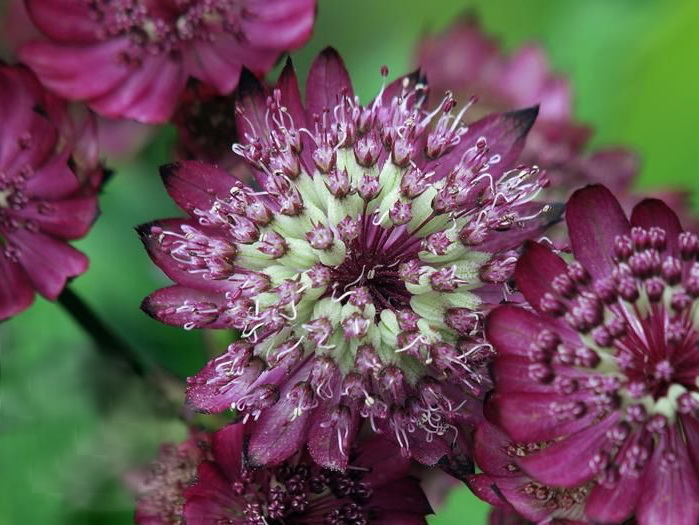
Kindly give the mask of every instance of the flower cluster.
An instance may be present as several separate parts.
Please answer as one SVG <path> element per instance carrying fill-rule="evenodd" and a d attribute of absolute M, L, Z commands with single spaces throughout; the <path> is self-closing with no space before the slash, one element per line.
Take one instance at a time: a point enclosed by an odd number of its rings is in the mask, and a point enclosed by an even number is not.
<path fill-rule="evenodd" d="M 405 454 L 432 465 L 448 453 L 474 404 L 490 386 L 482 368 L 492 353 L 480 337 L 481 317 L 491 301 L 498 302 L 515 259 L 511 250 L 550 223 L 556 210 L 534 201 L 545 181 L 535 170 L 514 165 L 536 109 L 489 116 L 466 128 L 449 94 L 435 112 L 424 109 L 428 88 L 415 74 L 388 84 L 370 105 L 362 106 L 355 97 L 344 65 L 331 49 L 319 56 L 310 71 L 305 106 L 301 101 L 292 67 L 285 68 L 276 86 L 269 93 L 250 76 L 243 80 L 236 110 L 242 142 L 233 147 L 254 170 L 257 187 L 244 185 L 222 170 L 191 161 L 168 166 L 161 170 L 170 195 L 190 215 L 190 219 L 159 221 L 138 228 L 153 260 L 178 284 L 150 295 L 143 305 L 147 312 L 163 322 L 186 327 L 224 327 L 240 329 L 243 337 L 190 381 L 189 400 L 194 407 L 207 411 L 233 410 L 259 421 L 248 445 L 251 461 L 275 464 L 292 455 L 306 441 L 315 460 L 325 466 L 344 468 L 351 443 L 363 421 L 395 437 Z"/>
<path fill-rule="evenodd" d="M 215 88 L 221 94 L 229 93 L 236 87 L 243 65 L 262 74 L 270 69 L 281 52 L 298 47 L 309 37 L 315 16 L 316 0 L 157 0 L 146 2 L 131 0 L 76 0 L 68 3 L 57 0 L 27 0 L 28 14 L 46 39 L 28 42 L 20 50 L 21 59 L 32 68 L 47 87 L 68 99 L 86 101 L 92 109 L 105 116 L 127 118 L 149 123 L 165 122 L 171 117 L 189 77 L 194 77 Z"/>
<path fill-rule="evenodd" d="M 89 120 L 81 124 L 71 119 L 63 102 L 44 91 L 31 72 L 24 68 L 0 65 L 0 112 L 3 116 L 0 122 L 0 251 L 0 321 L 25 310 L 32 303 L 36 291 L 49 299 L 56 299 L 69 279 L 85 272 L 88 265 L 88 258 L 67 243 L 86 234 L 97 214 L 97 192 L 103 173 L 95 156 L 95 138 Z"/>
<path fill-rule="evenodd" d="M 189 525 L 209 525 L 216 523 L 235 525 L 260 525 L 276 523 L 314 525 L 358 525 L 381 524 L 426 525 L 424 516 L 432 512 L 419 486 L 418 480 L 408 475 L 410 461 L 394 454 L 390 443 L 379 437 L 365 442 L 351 453 L 350 464 L 345 472 L 324 469 L 313 463 L 307 455 L 298 454 L 276 467 L 265 469 L 250 469 L 244 460 L 245 425 L 239 424 L 225 427 L 212 435 L 197 432 L 187 441 L 175 447 L 169 446 L 164 448 L 142 493 L 136 513 L 136 523 L 140 525 L 169 525 L 185 522 Z"/>
<path fill-rule="evenodd" d="M 699 293 L 699 236 L 683 231 L 677 216 L 661 201 L 648 199 L 635 206 L 629 222 L 613 195 L 602 186 L 592 186 L 576 192 L 567 205 L 566 217 L 575 260 L 567 262 L 541 244 L 531 243 L 516 266 L 516 282 L 532 309 L 504 305 L 493 311 L 487 324 L 488 337 L 498 351 L 494 369 L 496 385 L 492 408 L 494 420 L 518 443 L 549 443 L 539 451 L 518 459 L 518 466 L 538 482 L 570 490 L 589 491 L 584 509 L 586 517 L 595 522 L 618 523 L 634 515 L 640 524 L 696 524 L 699 519 L 699 391 L 699 351 L 695 315 Z"/>

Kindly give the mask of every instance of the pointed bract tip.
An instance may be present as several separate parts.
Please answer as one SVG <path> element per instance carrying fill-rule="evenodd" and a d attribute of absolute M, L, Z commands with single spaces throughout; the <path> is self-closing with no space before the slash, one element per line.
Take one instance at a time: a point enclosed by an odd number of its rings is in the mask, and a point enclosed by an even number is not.
<path fill-rule="evenodd" d="M 512 111 L 505 113 L 505 116 L 513 122 L 515 128 L 518 129 L 521 136 L 526 136 L 533 125 L 539 113 L 539 105 L 535 105 L 530 107 Z"/>
<path fill-rule="evenodd" d="M 134 228 L 144 245 L 153 234 L 152 228 L 157 223 L 153 222 L 148 222 L 135 226 Z"/>
<path fill-rule="evenodd" d="M 242 68 L 238 85 L 238 96 L 241 97 L 249 93 L 255 92 L 259 92 L 263 90 L 262 84 L 258 78 L 252 71 L 245 67 Z"/>
<path fill-rule="evenodd" d="M 170 179 L 181 167 L 181 162 L 174 162 L 166 164 L 159 166 L 159 172 L 161 177 L 163 181 L 167 184 L 168 179 Z"/>
<path fill-rule="evenodd" d="M 336 58 L 342 61 L 341 56 L 337 50 L 333 47 L 331 46 L 327 46 L 320 52 L 319 57 L 330 58 Z"/>

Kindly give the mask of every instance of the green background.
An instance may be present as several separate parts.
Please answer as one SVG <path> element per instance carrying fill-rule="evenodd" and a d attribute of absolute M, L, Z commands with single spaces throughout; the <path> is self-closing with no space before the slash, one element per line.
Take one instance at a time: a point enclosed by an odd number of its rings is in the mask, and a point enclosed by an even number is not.
<path fill-rule="evenodd" d="M 470 2 L 445 0 L 422 1 L 410 0 L 321 0 L 314 38 L 294 58 L 303 78 L 314 55 L 328 44 L 342 52 L 359 94 L 367 101 L 381 84 L 380 67 L 386 63 L 394 76 L 410 68 L 415 42 L 423 32 L 444 27 L 453 17 L 468 9 L 479 15 L 486 29 L 500 38 L 508 50 L 533 39 L 545 46 L 556 69 L 570 76 L 575 93 L 576 116 L 595 127 L 594 145 L 619 144 L 634 147 L 644 159 L 639 187 L 676 186 L 691 190 L 694 198 L 699 185 L 696 174 L 699 60 L 699 2 L 627 0 L 487 0 Z M 93 352 L 88 340 L 58 306 L 39 299 L 31 309 L 0 327 L 0 524 L 130 524 L 133 500 L 121 484 L 125 472 L 155 455 L 159 441 L 183 437 L 183 428 L 165 415 L 167 411 L 143 386 L 125 377 Z M 141 298 L 166 282 L 144 254 L 133 228 L 136 224 L 176 213 L 162 189 L 156 167 L 167 160 L 173 133 L 166 129 L 136 162 L 117 167 L 117 174 L 107 187 L 101 205 L 103 212 L 90 235 L 77 245 L 91 257 L 91 270 L 73 286 L 115 330 L 150 358 L 183 378 L 205 360 L 201 335 L 159 325 L 137 310 Z M 464 489 L 455 490 L 431 524 L 484 523 L 487 509 Z"/>

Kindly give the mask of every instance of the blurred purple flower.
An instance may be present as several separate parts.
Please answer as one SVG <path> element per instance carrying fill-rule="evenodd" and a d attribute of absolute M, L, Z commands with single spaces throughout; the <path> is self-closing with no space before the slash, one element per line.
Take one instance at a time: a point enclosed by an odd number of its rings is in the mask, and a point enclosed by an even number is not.
<path fill-rule="evenodd" d="M 315 16 L 316 0 L 153 0 L 146 2 L 131 0 L 93 1 L 27 0 L 29 15 L 46 39 L 27 43 L 20 50 L 20 56 L 36 73 L 43 84 L 62 96 L 72 100 L 84 100 L 94 110 L 104 116 L 128 118 L 147 123 L 161 123 L 170 119 L 189 76 L 213 86 L 222 94 L 229 93 L 237 86 L 241 69 L 245 66 L 259 73 L 267 72 L 281 53 L 299 46 L 310 36 Z"/>
<path fill-rule="evenodd" d="M 0 319 L 5 319 L 26 309 L 33 302 L 35 291 L 50 299 L 57 299 L 69 278 L 82 274 L 88 267 L 88 258 L 65 242 L 86 235 L 97 214 L 97 192 L 104 172 L 97 161 L 94 127 L 89 117 L 80 124 L 71 120 L 62 101 L 45 92 L 32 73 L 23 67 L 0 66 L 0 181 Z"/>
<path fill-rule="evenodd" d="M 203 461 L 210 461 L 214 459 L 211 450 L 211 435 L 205 432 L 192 430 L 189 439 L 176 445 L 172 444 L 162 444 L 157 461 L 144 471 L 131 473 L 128 481 L 138 496 L 134 522 L 138 525 L 184 525 L 183 515 L 185 500 L 184 491 L 195 481 L 197 470 Z"/>
<path fill-rule="evenodd" d="M 249 468 L 245 461 L 244 444 L 247 427 L 238 424 L 225 427 L 210 437 L 199 434 L 177 447 L 164 447 L 160 458 L 146 484 L 136 512 L 136 522 L 140 525 L 173 525 L 185 522 L 189 525 L 209 525 L 215 523 L 242 525 L 259 525 L 275 523 L 315 525 L 374 524 L 389 525 L 425 525 L 425 515 L 432 513 L 417 480 L 409 476 L 410 461 L 399 454 L 388 441 L 378 436 L 365 441 L 361 447 L 352 451 L 349 468 L 345 472 L 323 469 L 312 462 L 308 455 L 299 454 L 278 466 L 270 468 Z"/>
<path fill-rule="evenodd" d="M 525 164 L 542 168 L 551 180 L 550 194 L 565 199 L 576 189 L 586 184 L 605 184 L 617 196 L 628 211 L 639 198 L 635 188 L 639 171 L 639 158 L 635 152 L 621 147 L 609 147 L 586 152 L 592 130 L 575 119 L 572 109 L 572 89 L 566 78 L 552 71 L 545 50 L 535 44 L 524 45 L 510 55 L 506 55 L 496 40 L 483 31 L 474 15 L 465 15 L 442 33 L 424 38 L 417 47 L 416 60 L 426 74 L 432 89 L 439 93 L 450 90 L 465 101 L 476 96 L 477 102 L 469 113 L 472 117 L 487 112 L 508 110 L 538 104 L 540 109 L 538 118 L 529 135 L 520 160 Z M 678 205 L 677 211 L 685 221 L 699 226 L 699 222 L 691 211 L 686 192 L 666 190 L 653 193 L 659 198 L 669 198 Z"/>
<path fill-rule="evenodd" d="M 516 283 L 534 311 L 507 305 L 494 310 L 487 323 L 487 336 L 498 352 L 494 369 L 496 388 L 493 400 L 493 419 L 515 442 L 552 442 L 545 450 L 519 459 L 518 465 L 539 483 L 568 489 L 589 483 L 590 491 L 585 508 L 587 517 L 596 522 L 617 523 L 635 514 L 639 524 L 695 525 L 699 519 L 699 386 L 699 337 L 695 322 L 699 292 L 699 235 L 683 231 L 677 216 L 660 200 L 648 199 L 635 206 L 629 222 L 616 199 L 603 186 L 590 186 L 573 194 L 567 206 L 566 217 L 575 261 L 567 263 L 544 246 L 531 242 L 516 266 Z"/>
<path fill-rule="evenodd" d="M 359 105 L 342 61 L 333 50 L 324 51 L 310 69 L 305 107 L 301 101 L 294 71 L 289 63 L 270 94 L 249 74 L 241 84 L 237 109 L 237 129 L 244 142 L 234 146 L 254 170 L 258 190 L 242 184 L 223 170 L 192 161 L 165 166 L 161 171 L 170 195 L 191 217 L 145 224 L 138 229 L 152 258 L 177 285 L 155 292 L 143 302 L 144 311 L 163 322 L 186 327 L 237 328 L 243 337 L 190 381 L 189 402 L 201 411 L 221 411 L 232 408 L 259 421 L 249 443 L 253 463 L 279 463 L 307 443 L 314 460 L 327 467 L 345 468 L 350 445 L 364 421 L 396 438 L 405 454 L 431 465 L 452 451 L 461 424 L 468 423 L 489 383 L 482 369 L 491 353 L 482 340 L 481 319 L 492 303 L 500 302 L 514 259 L 512 249 L 550 223 L 554 210 L 532 201 L 541 189 L 537 173 L 513 165 L 536 114 L 535 109 L 488 116 L 467 128 L 461 126 L 449 96 L 433 114 L 424 109 L 425 86 L 412 75 L 386 86 L 369 106 Z"/>

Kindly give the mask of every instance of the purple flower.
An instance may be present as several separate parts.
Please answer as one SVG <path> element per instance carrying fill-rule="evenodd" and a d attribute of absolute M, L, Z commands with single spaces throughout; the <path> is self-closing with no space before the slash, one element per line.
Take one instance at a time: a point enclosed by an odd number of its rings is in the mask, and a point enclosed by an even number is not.
<path fill-rule="evenodd" d="M 471 475 L 467 481 L 468 485 L 479 498 L 504 511 L 495 515 L 498 519 L 490 518 L 493 523 L 564 523 L 572 525 L 586 522 L 583 511 L 588 489 L 585 485 L 571 489 L 550 487 L 534 481 L 519 468 L 518 461 L 545 448 L 546 444 L 521 444 L 511 441 L 500 429 L 485 420 L 478 425 L 475 435 L 474 457 L 482 473 Z"/>
<path fill-rule="evenodd" d="M 103 172 L 96 160 L 96 141 L 88 120 L 84 129 L 69 118 L 63 102 L 45 92 L 31 72 L 22 67 L 0 66 L 0 145 L 0 276 L 0 321 L 25 310 L 33 302 L 35 291 L 50 299 L 56 299 L 69 279 L 86 271 L 88 258 L 66 242 L 86 235 L 97 214 L 97 191 Z"/>
<path fill-rule="evenodd" d="M 237 424 L 228 426 L 212 435 L 210 439 L 193 438 L 179 446 L 164 448 L 137 509 L 136 522 L 140 525 L 159 525 L 185 523 L 192 525 L 228 524 L 233 525 L 260 525 L 276 523 L 314 525 L 367 525 L 372 523 L 384 525 L 425 525 L 425 515 L 432 511 L 416 479 L 409 476 L 410 461 L 402 457 L 384 438 L 376 437 L 366 441 L 351 453 L 349 468 L 344 472 L 324 469 L 312 462 L 308 455 L 300 454 L 273 468 L 249 468 L 245 462 L 244 449 L 246 426 Z"/>
<path fill-rule="evenodd" d="M 104 116 L 128 118 L 148 123 L 160 123 L 168 120 L 189 77 L 193 77 L 213 86 L 222 94 L 231 92 L 237 85 L 243 64 L 259 73 L 268 72 L 281 52 L 300 46 L 310 35 L 314 20 L 316 0 L 154 0 L 147 2 L 132 0 L 93 1 L 27 0 L 29 15 L 47 40 L 27 43 L 20 51 L 20 56 L 38 75 L 42 83 L 65 98 L 86 101 L 91 108 Z"/>
<path fill-rule="evenodd" d="M 344 469 L 352 440 L 364 422 L 396 438 L 404 453 L 430 465 L 448 454 L 459 437 L 457 428 L 479 409 L 479 399 L 490 384 L 482 370 L 491 352 L 480 331 L 483 312 L 503 297 L 502 285 L 514 266 L 514 248 L 548 224 L 554 211 L 533 201 L 541 187 L 536 173 L 513 165 L 537 111 L 532 109 L 487 117 L 465 128 L 447 95 L 441 109 L 430 114 L 423 105 L 427 87 L 415 76 L 401 78 L 384 88 L 372 103 L 363 107 L 355 97 L 343 62 L 329 49 L 320 55 L 310 70 L 305 106 L 301 101 L 293 68 L 287 64 L 275 88 L 269 93 L 250 75 L 242 82 L 237 109 L 238 130 L 244 141 L 234 146 L 254 170 L 257 188 L 247 187 L 222 170 L 192 161 L 163 167 L 162 174 L 170 194 L 191 218 L 160 221 L 140 227 L 142 239 L 154 261 L 178 284 L 151 294 L 142 307 L 162 322 L 186 327 L 237 328 L 243 337 L 190 381 L 189 403 L 204 411 L 236 410 L 244 417 L 258 419 L 248 450 L 254 464 L 282 462 L 306 443 L 318 464 Z"/>
<path fill-rule="evenodd" d="M 134 521 L 138 525 L 184 525 L 183 513 L 185 501 L 184 492 L 195 480 L 198 467 L 204 461 L 214 460 L 211 450 L 212 436 L 205 432 L 192 430 L 188 440 L 176 445 L 172 444 L 162 444 L 157 461 L 146 471 L 135 473 L 130 481 L 138 495 Z"/>
<path fill-rule="evenodd" d="M 699 290 L 699 235 L 683 231 L 677 216 L 661 201 L 648 199 L 635 206 L 629 222 L 613 195 L 605 187 L 593 186 L 577 191 L 568 202 L 566 218 L 575 260 L 567 262 L 538 243 L 531 243 L 516 266 L 516 283 L 534 311 L 507 305 L 494 310 L 487 324 L 487 336 L 498 352 L 495 364 L 494 419 L 515 442 L 552 442 L 546 449 L 518 460 L 521 469 L 542 484 L 572 489 L 587 483 L 590 490 L 584 512 L 594 522 L 615 523 L 634 515 L 640 524 L 695 525 L 699 519 L 699 392 L 699 338 L 695 323 Z"/>

